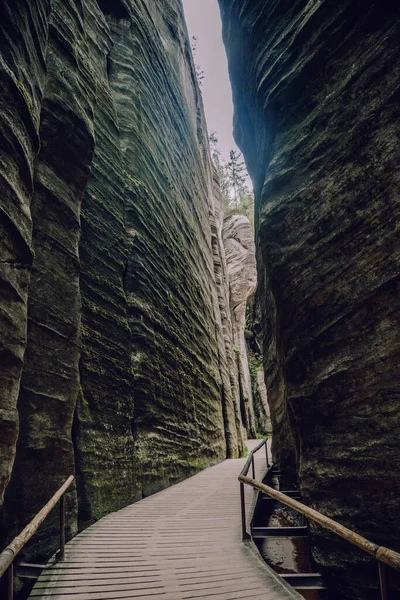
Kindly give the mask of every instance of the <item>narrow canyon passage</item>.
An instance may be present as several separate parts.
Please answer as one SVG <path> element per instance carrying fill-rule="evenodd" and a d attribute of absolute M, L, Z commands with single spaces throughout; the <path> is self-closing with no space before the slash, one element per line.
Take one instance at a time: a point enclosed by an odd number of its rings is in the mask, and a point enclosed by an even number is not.
<path fill-rule="evenodd" d="M 272 436 L 272 469 L 281 474 L 281 490 L 296 488 L 303 503 L 371 541 L 374 556 L 380 546 L 400 553 L 399 286 L 400 264 L 399 213 L 399 160 L 400 8 L 388 0 L 270 0 L 1 0 L 0 13 L 0 554 L 71 475 L 74 480 L 65 495 L 65 529 L 68 542 L 111 515 L 143 501 L 231 461 L 241 461 L 250 449 L 245 440 Z M 377 562 L 311 520 L 308 527 L 310 568 L 322 575 L 333 600 L 377 600 L 380 596 Z M 1 594 L 12 581 L 17 600 L 25 600 L 32 584 L 21 574 L 20 563 L 45 564 L 59 549 L 59 514 L 53 510 L 15 559 L 14 572 L 0 579 Z M 386 567 L 389 600 L 400 596 L 400 573 Z"/>
<path fill-rule="evenodd" d="M 227 460 L 159 493 L 153 495 L 106 517 L 83 532 L 67 545 L 65 563 L 52 566 L 43 573 L 31 592 L 31 599 L 88 600 L 94 598 L 155 598 L 167 600 L 188 600 L 195 598 L 214 600 L 233 600 L 243 598 L 258 600 L 295 600 L 300 597 L 275 574 L 264 569 L 261 559 L 250 546 L 241 542 L 241 525 L 237 516 L 240 510 L 240 498 L 238 493 L 237 474 L 246 460 Z M 261 478 L 265 470 L 265 453 L 260 453 L 255 460 L 255 471 Z M 251 508 L 254 492 L 248 487 L 246 494 L 247 505 Z M 247 440 L 247 445 L 250 450 L 257 445 L 257 440 Z"/>

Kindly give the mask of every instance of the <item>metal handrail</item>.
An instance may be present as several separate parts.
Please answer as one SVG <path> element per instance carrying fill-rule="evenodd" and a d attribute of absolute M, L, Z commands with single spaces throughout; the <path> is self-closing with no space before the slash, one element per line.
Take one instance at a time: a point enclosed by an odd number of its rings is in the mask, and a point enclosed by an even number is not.
<path fill-rule="evenodd" d="M 253 470 L 253 475 L 254 473 L 254 454 L 264 446 L 265 446 L 266 454 L 266 459 L 267 467 L 269 466 L 269 462 L 268 453 L 267 443 L 268 439 L 264 438 L 253 450 L 251 450 L 249 454 L 246 462 L 241 472 L 240 473 L 239 477 L 248 475 L 247 474 L 250 466 L 250 464 L 252 464 Z"/>
<path fill-rule="evenodd" d="M 400 553 L 374 543 L 330 518 L 281 492 L 256 480 L 254 466 L 254 455 L 264 444 L 260 444 L 250 453 L 245 465 L 238 478 L 241 486 L 241 497 L 244 500 L 244 484 L 249 485 L 255 489 L 264 493 L 291 508 L 351 543 L 357 546 L 378 560 L 380 589 L 381 593 L 381 600 L 387 600 L 387 586 L 384 565 L 388 565 L 397 570 L 400 570 Z M 247 533 L 245 511 L 244 501 L 242 505 L 242 516 L 243 540 L 248 539 L 252 537 Z M 253 466 L 253 478 L 246 477 L 251 463 Z M 268 465 L 268 455 L 267 453 L 267 467 Z M 265 445 L 268 440 L 264 440 Z"/>
<path fill-rule="evenodd" d="M 12 600 L 13 594 L 13 562 L 17 555 L 36 532 L 42 523 L 59 500 L 60 502 L 60 550 L 57 556 L 58 561 L 63 561 L 65 557 L 65 499 L 64 495 L 74 480 L 74 476 L 71 475 L 53 496 L 49 501 L 23 530 L 19 535 L 15 537 L 12 541 L 0 554 L 0 578 L 7 572 L 8 574 L 8 600 Z"/>
<path fill-rule="evenodd" d="M 242 539 L 245 540 L 251 539 L 251 536 L 247 533 L 246 518 L 245 497 L 244 488 L 244 484 L 241 480 L 241 478 L 246 476 L 251 464 L 252 470 L 253 480 L 255 477 L 255 471 L 254 454 L 264 446 L 265 446 L 266 458 L 266 463 L 269 468 L 269 461 L 267 443 L 268 439 L 263 439 L 250 453 L 241 472 L 239 476 L 240 486 L 241 511 L 242 525 Z"/>

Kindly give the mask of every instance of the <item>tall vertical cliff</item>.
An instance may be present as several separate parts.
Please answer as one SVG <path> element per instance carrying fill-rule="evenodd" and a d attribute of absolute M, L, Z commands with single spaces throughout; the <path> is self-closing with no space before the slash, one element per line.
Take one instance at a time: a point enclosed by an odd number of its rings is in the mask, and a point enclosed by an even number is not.
<path fill-rule="evenodd" d="M 28 284 L 33 257 L 32 238 L 32 223 L 30 205 L 33 192 L 34 162 L 39 151 L 40 141 L 38 133 L 42 98 L 45 80 L 45 56 L 47 48 L 48 24 L 50 0 L 35 3 L 33 8 L 26 2 L 21 3 L 20 11 L 14 13 L 12 3 L 3 3 L 0 9 L 0 37 L 2 52 L 0 56 L 1 106 L 0 110 L 1 156 L 0 168 L 2 199 L 0 209 L 1 244 L 0 275 L 1 288 L 0 307 L 0 356 L 1 360 L 0 413 L 1 426 L 0 445 L 1 450 L 0 479 L 0 503 L 2 503 L 5 489 L 9 481 L 14 460 L 16 440 L 18 433 L 18 414 L 16 408 L 27 336 Z"/>
<path fill-rule="evenodd" d="M 227 265 L 227 273 L 229 285 L 229 304 L 231 312 L 234 351 L 237 365 L 239 386 L 241 418 L 250 436 L 256 437 L 256 427 L 254 406 L 248 358 L 248 353 L 245 335 L 247 305 L 256 288 L 257 281 L 255 257 L 254 238 L 252 228 L 248 218 L 243 215 L 231 214 L 224 219 L 222 233 Z"/>
<path fill-rule="evenodd" d="M 264 359 L 273 424 L 275 458 L 299 477 L 304 501 L 376 542 L 399 550 L 399 395 L 399 194 L 398 167 L 400 55 L 399 10 L 395 2 L 346 0 L 342 2 L 219 0 L 236 109 L 236 138 L 243 151 L 255 186 L 259 294 L 263 311 Z M 365 599 L 376 596 L 377 574 L 363 555 L 327 535 L 324 531 L 312 526 L 314 557 L 320 566 L 336 570 L 332 583 L 335 596 Z"/>
<path fill-rule="evenodd" d="M 70 534 L 103 515 L 229 456 L 234 457 L 243 452 L 243 434 L 233 350 L 218 184 L 211 163 L 205 119 L 180 0 L 115 0 L 35 0 L 5 0 L 0 7 L 0 130 L 1 134 L 0 187 L 2 199 L 0 210 L 0 379 L 0 492 L 4 538 L 9 538 L 39 509 L 71 472 L 76 475 L 76 486 L 68 495 L 68 525 Z M 28 557 L 45 555 L 57 545 L 55 515 L 45 522 L 39 555 L 32 546 Z"/>

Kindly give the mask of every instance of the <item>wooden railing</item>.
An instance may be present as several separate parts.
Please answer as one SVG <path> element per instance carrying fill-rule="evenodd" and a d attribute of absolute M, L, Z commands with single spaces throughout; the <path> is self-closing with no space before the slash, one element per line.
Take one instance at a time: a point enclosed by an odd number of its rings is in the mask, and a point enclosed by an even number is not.
<path fill-rule="evenodd" d="M 241 503 L 242 513 L 242 531 L 244 540 L 252 538 L 247 531 L 244 497 L 244 484 L 249 485 L 255 489 L 264 493 L 291 508 L 351 543 L 361 549 L 375 558 L 378 563 L 381 600 L 388 600 L 388 593 L 385 569 L 386 564 L 397 570 L 400 570 L 400 554 L 383 546 L 379 546 L 330 518 L 294 499 L 255 479 L 254 455 L 264 444 L 267 450 L 267 440 L 263 440 L 250 454 L 238 478 L 240 482 Z M 246 477 L 251 464 L 252 466 L 252 478 Z M 267 462 L 267 467 L 269 466 L 268 461 L 268 453 L 266 450 Z"/>
<path fill-rule="evenodd" d="M 74 480 L 74 476 L 71 475 L 49 501 L 34 518 L 23 530 L 0 554 L 0 578 L 7 572 L 7 600 L 12 600 L 13 596 L 13 562 L 17 555 L 36 532 L 42 523 L 59 500 L 60 502 L 60 550 L 57 556 L 57 560 L 63 561 L 65 556 L 65 497 L 64 495 Z"/>

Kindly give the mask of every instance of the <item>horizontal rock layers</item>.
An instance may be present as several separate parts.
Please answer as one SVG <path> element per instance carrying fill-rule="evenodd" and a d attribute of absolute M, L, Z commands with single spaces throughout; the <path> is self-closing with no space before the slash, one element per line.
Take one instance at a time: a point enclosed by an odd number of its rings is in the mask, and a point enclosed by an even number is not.
<path fill-rule="evenodd" d="M 263 339 L 261 314 L 259 298 L 257 291 L 250 299 L 248 303 L 246 313 L 245 336 L 253 401 L 256 430 L 258 434 L 272 434 L 271 413 L 268 400 L 268 392 L 265 380 L 265 376 L 263 364 L 263 352 L 262 343 Z"/>
<path fill-rule="evenodd" d="M 0 379 L 0 499 L 5 495 L 2 517 L 4 540 L 11 538 L 46 501 L 72 472 L 76 475 L 76 486 L 67 495 L 69 535 L 105 514 L 229 456 L 237 456 L 244 448 L 233 352 L 218 187 L 212 168 L 202 104 L 180 1 L 80 0 L 4 1 L 0 10 L 0 95 L 1 161 L 0 256 Z M 26 554 L 28 559 L 45 558 L 57 545 L 57 513 L 45 523 L 39 551 L 35 543 Z"/>
<path fill-rule="evenodd" d="M 180 1 L 166 2 L 163 11 L 151 1 L 131 6 L 131 25 L 123 21 L 113 24 L 112 33 L 115 44 L 109 58 L 109 69 L 119 122 L 122 150 L 126 168 L 126 222 L 128 253 L 124 283 L 128 306 L 128 317 L 132 338 L 132 366 L 134 379 L 135 417 L 134 427 L 135 447 L 143 493 L 148 494 L 225 456 L 228 441 L 228 455 L 235 456 L 239 452 L 230 390 L 227 399 L 222 390 L 221 374 L 226 367 L 226 353 L 220 336 L 221 318 L 215 274 L 215 254 L 213 246 L 214 185 L 201 100 L 195 79 L 189 44 Z"/>
<path fill-rule="evenodd" d="M 0 36 L 2 51 L 0 58 L 0 84 L 1 93 L 0 120 L 1 152 L 0 169 L 2 199 L 0 209 L 0 246 L 1 250 L 0 265 L 0 360 L 1 364 L 0 381 L 0 420 L 1 424 L 0 447 L 0 505 L 3 500 L 5 489 L 9 481 L 14 460 L 16 439 L 18 434 L 18 415 L 16 409 L 27 334 L 27 314 L 29 274 L 33 258 L 30 201 L 33 191 L 34 163 L 40 144 L 38 132 L 41 106 L 45 77 L 45 58 L 47 43 L 50 0 L 38 0 L 33 8 L 28 1 L 21 2 L 20 10 L 15 13 L 13 3 L 3 3 L 0 10 Z"/>
<path fill-rule="evenodd" d="M 62 474 L 74 472 L 74 451 L 71 435 L 71 429 L 79 383 L 79 342 L 80 320 L 79 253 L 81 200 L 88 180 L 94 145 L 94 135 L 92 119 L 94 99 L 92 74 L 89 68 L 89 49 L 86 43 L 82 17 L 72 2 L 54 3 L 49 22 L 49 37 L 46 58 L 46 82 L 41 108 L 39 132 L 40 149 L 34 164 L 34 190 L 30 204 L 33 228 L 32 245 L 35 256 L 30 276 L 28 303 L 28 335 L 18 405 L 20 424 L 18 449 L 8 494 L 11 515 L 31 517 L 43 501 L 43 492 L 57 489 L 62 481 Z M 70 493 L 71 525 L 75 519 L 76 499 Z M 57 518 L 56 514 L 44 526 L 46 535 Z M 76 89 L 83 90 L 77 99 Z"/>
<path fill-rule="evenodd" d="M 399 159 L 399 11 L 392 2 L 347 0 L 339 3 L 299 0 L 278 2 L 219 0 L 236 107 L 236 138 L 243 151 L 255 185 L 259 295 L 263 311 L 264 359 L 273 424 L 275 457 L 288 469 L 298 473 L 304 499 L 316 508 L 380 544 L 399 550 L 399 385 L 398 368 L 399 346 L 399 184 L 397 172 Z M 335 596 L 364 599 L 376 596 L 377 574 L 363 555 L 313 527 L 313 554 L 319 566 L 338 570 L 332 584 Z"/>
<path fill-rule="evenodd" d="M 251 438 L 257 435 L 247 349 L 245 336 L 246 312 L 249 299 L 256 289 L 257 280 L 255 256 L 254 237 L 251 225 L 247 217 L 242 215 L 232 214 L 224 219 L 222 234 L 226 258 L 229 287 L 229 303 L 231 312 L 234 348 L 239 376 L 240 405 L 242 421 Z"/>

